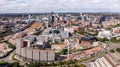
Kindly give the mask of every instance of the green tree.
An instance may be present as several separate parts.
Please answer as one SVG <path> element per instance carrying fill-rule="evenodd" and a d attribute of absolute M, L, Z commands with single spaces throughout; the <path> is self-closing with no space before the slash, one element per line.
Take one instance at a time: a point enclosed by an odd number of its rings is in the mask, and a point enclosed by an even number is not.
<path fill-rule="evenodd" d="M 117 48 L 116 51 L 120 53 L 120 48 Z"/>
<path fill-rule="evenodd" d="M 109 39 L 105 37 L 104 36 L 103 41 L 109 41 Z"/>
<path fill-rule="evenodd" d="M 63 49 L 63 54 L 67 54 L 68 50 L 67 49 Z"/>
<path fill-rule="evenodd" d="M 115 52 L 114 49 L 111 49 L 110 52 L 114 53 Z"/>
<path fill-rule="evenodd" d="M 110 41 L 114 43 L 120 43 L 120 40 L 117 40 L 116 37 L 113 37 Z"/>
<path fill-rule="evenodd" d="M 84 30 L 81 30 L 77 31 L 77 33 L 82 34 L 84 34 Z"/>
<path fill-rule="evenodd" d="M 13 67 L 20 67 L 19 62 L 14 62 L 13 65 Z"/>
<path fill-rule="evenodd" d="M 79 64 L 81 65 L 77 65 L 76 67 L 87 67 L 83 64 Z"/>
<path fill-rule="evenodd" d="M 97 41 L 102 41 L 102 39 L 100 38 L 96 38 L 99 40 Z"/>

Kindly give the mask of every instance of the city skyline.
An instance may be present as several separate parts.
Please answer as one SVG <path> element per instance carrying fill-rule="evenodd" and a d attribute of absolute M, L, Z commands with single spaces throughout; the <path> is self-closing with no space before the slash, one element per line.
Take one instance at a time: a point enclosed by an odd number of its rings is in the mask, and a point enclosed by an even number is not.
<path fill-rule="evenodd" d="M 46 11 L 40 12 L 42 11 L 35 12 L 25 13 L 26 11 L 22 9 L 20 9 L 21 11 L 17 10 L 18 5 L 15 9 L 14 7 L 14 12 L 11 8 L 12 12 L 6 11 L 10 13 L 0 13 L 0 67 L 15 67 L 13 66 L 20 67 L 120 67 L 120 13 L 114 12 L 100 12 L 94 11 L 93 13 L 89 12 L 71 12 L 67 10 L 67 12 L 61 11 L 63 12 L 58 12 L 50 8 L 52 10 L 47 12 Z M 7 2 L 17 2 L 14 0 L 10 0 Z M 21 13 L 16 13 L 16 11 L 18 11 Z M 8 0 L 4 0 L 4 2 L 6 1 Z M 46 0 L 43 2 L 48 1 Z M 36 3 L 38 3 L 37 0 Z M 16 6 L 15 3 L 14 6 Z M 33 9 L 32 7 L 31 10 Z"/>
<path fill-rule="evenodd" d="M 119 4 L 120 6 L 120 1 L 118 0 L 110 0 L 106 1 L 102 0 L 69 0 L 71 1 L 67 0 L 59 0 L 61 1 L 53 0 L 36 0 L 38 1 L 34 0 L 0 0 L 0 13 L 36 13 L 51 12 L 51 11 L 58 12 L 120 12 L 119 9 L 120 11 Z"/>

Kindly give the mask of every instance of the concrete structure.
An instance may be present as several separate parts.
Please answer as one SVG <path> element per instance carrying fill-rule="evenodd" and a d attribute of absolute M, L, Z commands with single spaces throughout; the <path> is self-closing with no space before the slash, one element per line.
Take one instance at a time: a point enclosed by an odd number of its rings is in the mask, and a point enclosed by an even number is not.
<path fill-rule="evenodd" d="M 47 43 L 44 39 L 43 41 L 41 40 L 37 40 L 36 37 L 31 35 L 32 36 L 27 36 L 23 38 L 19 39 L 18 39 L 16 43 L 17 43 L 16 46 L 16 54 L 21 58 L 24 60 L 29 60 L 33 61 L 42 62 L 55 61 L 55 52 L 52 50 L 51 49 L 47 49 L 48 47 L 48 41 Z"/>
<path fill-rule="evenodd" d="M 42 50 L 30 48 L 21 48 L 21 51 L 17 52 L 16 50 L 16 52 L 18 55 L 19 56 L 24 60 L 28 60 L 40 62 L 42 61 L 45 62 L 50 61 L 48 62 L 53 61 L 55 61 L 55 55 L 54 51 L 50 50 Z"/>

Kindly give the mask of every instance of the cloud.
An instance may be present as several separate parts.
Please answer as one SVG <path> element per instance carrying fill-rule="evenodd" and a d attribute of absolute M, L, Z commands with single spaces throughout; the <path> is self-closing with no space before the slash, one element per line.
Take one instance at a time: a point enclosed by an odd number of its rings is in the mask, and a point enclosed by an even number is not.
<path fill-rule="evenodd" d="M 108 1 L 102 0 L 58 0 L 60 1 L 56 0 L 0 0 L 0 13 L 19 13 L 20 11 L 20 13 L 24 12 L 22 13 L 27 12 L 52 12 L 50 11 L 59 12 L 119 12 L 120 10 L 119 6 L 120 4 L 120 0 L 106 0 Z"/>

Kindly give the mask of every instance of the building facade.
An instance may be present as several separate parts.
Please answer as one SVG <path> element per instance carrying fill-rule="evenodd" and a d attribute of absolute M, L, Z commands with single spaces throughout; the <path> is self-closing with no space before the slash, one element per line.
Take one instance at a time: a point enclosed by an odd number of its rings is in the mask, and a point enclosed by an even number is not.
<path fill-rule="evenodd" d="M 23 40 L 22 42 L 22 39 L 18 39 L 17 41 L 16 48 L 16 53 L 20 58 L 24 60 L 28 60 L 38 62 L 46 62 L 55 61 L 55 52 L 52 50 L 51 49 L 47 50 L 42 50 L 38 48 L 31 47 L 27 47 L 23 46 L 25 44 Z"/>

